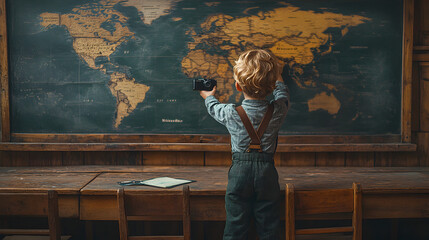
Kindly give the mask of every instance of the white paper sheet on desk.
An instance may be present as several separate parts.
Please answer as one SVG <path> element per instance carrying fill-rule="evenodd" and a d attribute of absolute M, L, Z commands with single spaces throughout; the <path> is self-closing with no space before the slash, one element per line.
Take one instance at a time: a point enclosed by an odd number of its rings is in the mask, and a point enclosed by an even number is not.
<path fill-rule="evenodd" d="M 143 185 L 158 187 L 163 188 L 168 188 L 173 187 L 184 184 L 192 182 L 195 182 L 192 180 L 178 179 L 167 177 L 157 177 L 159 178 L 155 178 L 143 181 L 140 183 Z"/>

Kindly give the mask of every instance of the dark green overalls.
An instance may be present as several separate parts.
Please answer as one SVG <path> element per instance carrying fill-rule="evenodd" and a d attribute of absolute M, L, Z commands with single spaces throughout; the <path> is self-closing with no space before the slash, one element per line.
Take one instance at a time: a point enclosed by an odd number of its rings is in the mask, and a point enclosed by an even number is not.
<path fill-rule="evenodd" d="M 233 153 L 232 158 L 232 164 L 228 173 L 228 184 L 225 199 L 226 217 L 226 223 L 223 240 L 235 239 L 247 239 L 250 226 L 250 221 L 253 215 L 255 220 L 256 228 L 260 240 L 279 239 L 280 213 L 280 204 L 279 200 L 280 194 L 280 189 L 278 181 L 278 174 L 274 164 L 273 153 L 267 153 L 261 152 L 259 136 L 261 137 L 272 115 L 272 107 L 270 107 L 256 132 L 248 119 L 247 115 L 243 116 L 244 110 L 237 109 L 242 120 L 252 140 L 248 151 L 244 153 Z M 259 139 L 259 143 L 255 136 L 255 132 Z M 253 132 L 249 128 L 249 123 Z"/>

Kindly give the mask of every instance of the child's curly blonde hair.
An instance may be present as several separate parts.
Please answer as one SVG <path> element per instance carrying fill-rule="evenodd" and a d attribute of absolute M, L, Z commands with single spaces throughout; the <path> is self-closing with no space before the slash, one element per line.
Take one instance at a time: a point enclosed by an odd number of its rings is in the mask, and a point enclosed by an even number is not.
<path fill-rule="evenodd" d="M 278 59 L 271 53 L 265 50 L 259 49 L 247 51 L 241 54 L 234 67 L 234 78 L 238 83 L 244 92 L 244 93 L 253 98 L 264 98 L 274 91 L 275 87 L 275 83 L 280 73 L 280 67 Z"/>

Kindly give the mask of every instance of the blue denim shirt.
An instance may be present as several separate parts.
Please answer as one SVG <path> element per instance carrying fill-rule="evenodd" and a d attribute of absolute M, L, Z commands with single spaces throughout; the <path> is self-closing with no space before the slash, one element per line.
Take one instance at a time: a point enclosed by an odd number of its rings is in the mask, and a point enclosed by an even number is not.
<path fill-rule="evenodd" d="M 205 99 L 205 104 L 209 113 L 215 120 L 224 125 L 225 125 L 231 136 L 231 149 L 233 153 L 246 151 L 250 143 L 250 138 L 235 108 L 236 108 L 235 104 L 221 104 L 214 96 L 210 96 Z M 271 120 L 266 130 L 261 139 L 261 147 L 263 152 L 270 153 L 274 153 L 276 148 L 278 133 L 289 108 L 289 92 L 287 87 L 283 82 L 277 81 L 275 90 L 273 91 L 274 99 L 274 112 Z M 242 101 L 242 106 L 246 112 L 254 128 L 257 129 L 270 103 L 268 100 L 245 100 Z"/>

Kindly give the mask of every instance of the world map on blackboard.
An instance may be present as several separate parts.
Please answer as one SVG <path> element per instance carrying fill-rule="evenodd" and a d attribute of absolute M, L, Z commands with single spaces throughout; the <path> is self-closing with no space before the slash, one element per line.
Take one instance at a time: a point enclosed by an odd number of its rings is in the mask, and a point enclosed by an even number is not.
<path fill-rule="evenodd" d="M 225 129 L 208 116 L 198 92 L 192 92 L 191 79 L 199 77 L 215 78 L 218 82 L 218 100 L 238 104 L 244 96 L 235 90 L 232 69 L 240 53 L 248 49 L 261 48 L 269 50 L 285 63 L 283 77 L 291 90 L 291 109 L 280 134 L 398 134 L 400 129 L 402 38 L 402 1 L 314 1 L 221 1 L 157 0 L 41 1 L 19 0 L 8 2 L 9 49 L 11 58 L 12 128 L 13 132 L 98 133 L 225 133 Z"/>

